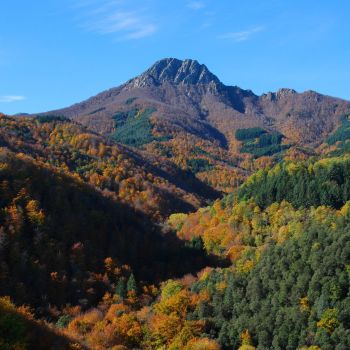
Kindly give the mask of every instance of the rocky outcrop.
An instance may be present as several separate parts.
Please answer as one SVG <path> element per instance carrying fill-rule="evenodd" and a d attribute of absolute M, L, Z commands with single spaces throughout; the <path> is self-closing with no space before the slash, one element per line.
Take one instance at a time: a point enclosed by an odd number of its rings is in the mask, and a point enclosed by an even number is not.
<path fill-rule="evenodd" d="M 187 59 L 183 61 L 173 58 L 166 58 L 157 62 L 150 68 L 138 77 L 131 80 L 128 85 L 135 87 L 144 87 L 154 85 L 160 85 L 166 82 L 177 85 L 183 85 L 190 84 L 188 85 L 209 84 L 221 84 L 218 78 L 208 70 L 206 66 L 197 62 L 199 61 Z"/>

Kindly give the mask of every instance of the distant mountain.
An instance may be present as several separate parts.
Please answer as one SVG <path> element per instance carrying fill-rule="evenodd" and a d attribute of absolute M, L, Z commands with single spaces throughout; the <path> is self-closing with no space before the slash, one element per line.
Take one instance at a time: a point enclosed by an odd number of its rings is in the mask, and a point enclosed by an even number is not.
<path fill-rule="evenodd" d="M 129 106 L 139 105 L 145 107 L 151 106 L 156 108 L 155 114 L 158 122 L 171 123 L 176 129 L 181 128 L 186 132 L 202 134 L 204 138 L 217 138 L 212 129 L 213 128 L 228 139 L 237 128 L 256 126 L 272 128 L 282 132 L 288 139 L 306 145 L 319 143 L 325 135 L 334 129 L 340 116 L 350 111 L 350 102 L 336 98 L 325 96 L 313 91 L 308 91 L 300 93 L 290 89 L 283 89 L 258 96 L 249 90 L 244 90 L 238 87 L 226 86 L 204 65 L 199 64 L 196 60 L 186 60 L 182 61 L 174 58 L 168 58 L 159 61 L 142 74 L 120 86 L 101 93 L 85 101 L 64 109 L 48 112 L 49 114 L 60 115 L 75 119 L 97 131 L 105 133 L 113 132 L 115 125 L 112 118 L 119 109 L 124 110 Z"/>
<path fill-rule="evenodd" d="M 38 338 L 37 348 L 98 349 L 278 349 L 350 349 L 350 343 L 350 236 L 350 102 L 308 91 L 300 94 L 290 88 L 258 96 L 251 91 L 225 85 L 203 65 L 191 60 L 164 59 L 158 62 L 143 74 L 122 85 L 68 108 L 32 116 L 0 116 L 0 349 L 32 348 L 33 339 Z M 30 305 L 36 316 L 52 323 L 27 323 L 34 318 L 22 304 Z M 223 191 L 233 193 L 220 199 Z"/>
<path fill-rule="evenodd" d="M 71 107 L 43 113 L 52 116 L 63 116 L 74 120 L 94 131 L 110 137 L 123 144 L 144 149 L 159 158 L 167 158 L 185 170 L 190 170 L 201 180 L 222 191 L 229 192 L 236 188 L 248 172 L 261 166 L 260 162 L 274 162 L 281 157 L 286 150 L 298 147 L 315 149 L 339 126 L 341 117 L 350 113 L 350 102 L 336 98 L 325 96 L 313 91 L 298 93 L 291 89 L 283 89 L 258 96 L 249 90 L 244 90 L 236 86 L 226 86 L 205 66 L 194 60 L 179 60 L 172 57 L 157 62 L 142 74 L 120 86 L 103 92 Z M 237 137 L 237 131 L 244 134 L 252 128 L 260 128 L 259 137 L 264 134 L 262 138 L 255 138 L 250 139 Z M 255 165 L 255 160 L 262 157 L 266 158 Z M 225 182 L 220 176 L 225 171 Z"/>

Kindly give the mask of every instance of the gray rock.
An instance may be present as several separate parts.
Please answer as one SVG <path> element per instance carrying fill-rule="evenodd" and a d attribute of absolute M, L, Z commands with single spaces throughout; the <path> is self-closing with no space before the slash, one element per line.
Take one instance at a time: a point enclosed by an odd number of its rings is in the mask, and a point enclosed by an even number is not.
<path fill-rule="evenodd" d="M 130 81 L 129 84 L 135 87 L 142 87 L 162 84 L 166 82 L 177 85 L 186 85 L 184 84 L 195 85 L 199 84 L 206 85 L 217 85 L 221 83 L 215 75 L 211 73 L 205 65 L 197 63 L 199 61 L 187 59 L 183 61 L 173 58 L 167 58 L 157 62 L 150 68 L 140 76 Z"/>

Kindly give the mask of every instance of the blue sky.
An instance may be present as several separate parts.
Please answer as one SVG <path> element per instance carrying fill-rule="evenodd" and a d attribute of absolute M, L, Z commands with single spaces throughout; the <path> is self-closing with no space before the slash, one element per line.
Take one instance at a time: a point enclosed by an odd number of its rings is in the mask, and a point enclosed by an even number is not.
<path fill-rule="evenodd" d="M 116 86 L 141 73 L 157 60 L 165 57 L 192 58 L 204 64 L 226 84 L 239 86 L 259 94 L 283 87 L 293 88 L 300 92 L 311 89 L 330 95 L 350 99 L 350 1 L 345 0 L 160 0 L 12 0 L 2 2 L 0 6 L 0 111 L 11 114 L 19 112 L 33 113 L 67 106 L 80 101 L 108 88 Z"/>

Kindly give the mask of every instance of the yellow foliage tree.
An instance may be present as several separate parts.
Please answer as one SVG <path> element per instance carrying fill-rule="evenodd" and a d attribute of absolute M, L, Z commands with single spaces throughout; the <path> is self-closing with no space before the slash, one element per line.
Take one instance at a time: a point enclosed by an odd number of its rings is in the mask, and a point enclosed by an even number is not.
<path fill-rule="evenodd" d="M 184 350 L 220 350 L 220 346 L 219 345 L 216 341 L 206 338 L 196 338 L 191 340 L 190 340 L 185 347 Z"/>

